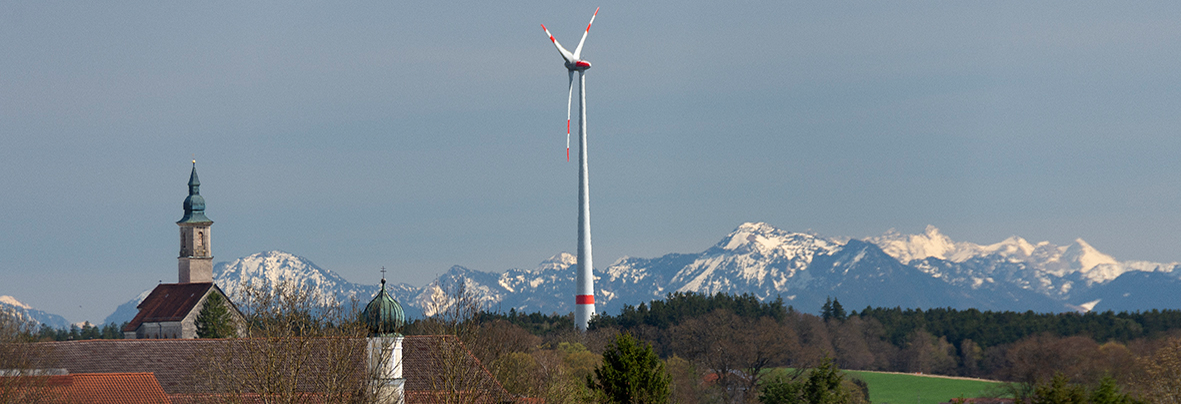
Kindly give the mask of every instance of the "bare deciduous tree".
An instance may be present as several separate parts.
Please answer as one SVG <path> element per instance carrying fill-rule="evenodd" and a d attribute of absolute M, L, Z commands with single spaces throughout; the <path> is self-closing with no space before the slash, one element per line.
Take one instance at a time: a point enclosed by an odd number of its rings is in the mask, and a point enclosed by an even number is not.
<path fill-rule="evenodd" d="M 303 285 L 280 283 L 271 288 L 243 284 L 235 298 L 247 319 L 245 338 L 212 340 L 204 344 L 196 359 L 199 363 L 194 382 L 213 393 L 205 397 L 207 401 L 237 403 L 245 401 L 271 403 L 363 402 L 371 398 L 376 375 L 366 365 L 368 328 L 358 320 L 355 302 L 348 307 L 319 295 Z"/>
<path fill-rule="evenodd" d="M 416 331 L 423 334 L 444 336 L 423 341 L 431 346 L 424 352 L 432 370 L 424 374 L 434 402 L 447 403 L 497 402 L 505 400 L 507 393 L 493 375 L 500 372 L 497 367 L 505 364 L 500 358 L 512 352 L 513 348 L 529 343 L 529 338 L 502 324 L 481 324 L 480 317 L 485 308 L 480 295 L 468 289 L 465 282 L 458 282 L 452 290 L 434 294 L 427 303 L 427 311 L 434 314 L 416 324 Z"/>
<path fill-rule="evenodd" d="M 1141 372 L 1132 384 L 1135 391 L 1147 402 L 1166 404 L 1174 404 L 1181 403 L 1181 377 L 1177 377 L 1181 374 L 1181 339 L 1171 338 L 1168 343 L 1150 356 L 1142 357 L 1138 362 Z"/>
<path fill-rule="evenodd" d="M 45 344 L 36 344 L 37 322 L 24 317 L 17 311 L 0 307 L 0 403 L 30 403 L 59 402 L 62 390 L 52 388 L 50 375 L 54 372 L 47 368 L 54 363 L 50 346 Z"/>
<path fill-rule="evenodd" d="M 801 350 L 795 331 L 771 317 L 752 319 L 738 316 L 727 310 L 716 310 L 699 318 L 692 318 L 670 329 L 675 349 L 688 355 L 706 372 L 712 374 L 720 390 L 719 394 L 728 402 L 748 402 L 757 398 L 757 390 L 766 368 L 789 365 L 793 356 L 797 356 Z"/>

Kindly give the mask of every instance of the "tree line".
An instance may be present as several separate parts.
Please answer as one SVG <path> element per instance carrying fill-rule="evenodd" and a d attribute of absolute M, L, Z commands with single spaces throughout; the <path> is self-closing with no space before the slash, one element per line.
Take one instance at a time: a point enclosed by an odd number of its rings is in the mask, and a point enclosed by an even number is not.
<path fill-rule="evenodd" d="M 103 339 L 123 339 L 123 329 L 128 323 L 117 324 L 113 322 L 101 326 L 93 325 L 86 321 L 81 327 L 75 324 L 67 328 L 56 328 L 43 324 L 32 333 L 37 341 L 57 341 L 80 340 Z"/>

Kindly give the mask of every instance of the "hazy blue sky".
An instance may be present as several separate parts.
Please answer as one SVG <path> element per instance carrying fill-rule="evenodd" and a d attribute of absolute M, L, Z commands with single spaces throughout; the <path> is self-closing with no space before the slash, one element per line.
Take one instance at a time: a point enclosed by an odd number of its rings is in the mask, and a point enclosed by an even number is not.
<path fill-rule="evenodd" d="M 912 234 L 932 223 L 956 240 L 992 243 L 1013 235 L 1065 244 L 1079 237 L 1120 260 L 1181 261 L 1181 78 L 1178 74 L 1181 5 L 1176 2 L 603 2 L 599 3 L 491 2 L 459 6 L 389 2 L 18 2 L 0 4 L 0 292 L 73 321 L 99 321 L 143 289 L 176 280 L 177 230 L 192 156 L 197 158 L 218 262 L 273 248 L 296 253 L 355 282 L 377 283 L 383 265 L 394 280 L 422 285 L 454 264 L 489 271 L 534 266 L 555 253 L 576 250 L 576 162 L 565 161 L 566 70 L 538 23 L 572 49 L 595 7 L 602 7 L 583 53 L 594 65 L 587 75 L 594 253 L 598 269 L 625 255 L 643 257 L 704 250 L 744 221 L 764 221 L 784 229 L 863 238 L 894 228 Z"/>

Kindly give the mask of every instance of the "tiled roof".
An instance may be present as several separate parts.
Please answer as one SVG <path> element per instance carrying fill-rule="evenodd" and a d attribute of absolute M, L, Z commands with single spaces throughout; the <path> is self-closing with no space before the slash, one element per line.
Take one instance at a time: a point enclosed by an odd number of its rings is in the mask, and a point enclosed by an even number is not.
<path fill-rule="evenodd" d="M 66 387 L 65 402 L 74 403 L 102 404 L 106 403 L 131 404 L 162 404 L 171 402 L 152 373 L 104 373 L 102 374 L 74 374 L 58 377 L 68 377 L 72 378 L 72 383 Z"/>
<path fill-rule="evenodd" d="M 188 380 L 194 369 L 195 364 L 193 359 L 206 347 L 219 340 L 173 340 L 159 339 L 155 340 L 90 340 L 40 343 L 48 347 L 55 362 L 40 367 L 55 367 L 67 369 L 71 374 L 82 373 L 153 373 L 164 391 L 170 394 L 189 391 L 191 384 Z"/>
<path fill-rule="evenodd" d="M 231 368 L 244 369 L 243 373 L 249 373 L 251 352 L 259 352 L 255 344 L 268 344 L 266 339 L 126 339 L 122 340 L 89 340 L 40 343 L 49 347 L 51 362 L 39 364 L 40 368 L 64 368 L 71 373 L 98 373 L 149 372 L 154 373 L 164 391 L 169 394 L 196 394 L 207 393 L 200 384 L 199 376 L 200 366 L 206 366 L 211 355 L 224 355 L 232 361 Z M 312 358 L 310 362 L 298 363 L 303 372 L 300 382 L 300 389 L 312 389 L 312 383 L 306 381 L 322 375 L 315 373 L 314 369 L 326 369 L 328 364 L 324 363 L 333 353 L 306 352 L 293 360 Z M 358 338 L 355 351 L 360 353 L 353 363 L 344 365 L 359 372 L 365 372 L 364 342 Z M 312 349 L 340 349 L 342 345 L 318 344 L 306 345 Z"/>
<path fill-rule="evenodd" d="M 18 390 L 27 390 L 9 392 L 15 394 L 19 401 L 29 400 L 50 403 L 121 404 L 172 404 L 171 400 L 164 392 L 152 373 L 100 373 L 98 374 L 76 374 L 41 377 L 37 376 L 27 377 L 12 377 L 16 379 L 28 379 L 32 382 L 22 387 L 18 386 Z"/>
<path fill-rule="evenodd" d="M 457 337 L 449 335 L 431 335 L 427 336 L 406 336 L 403 345 L 403 365 L 407 403 L 432 403 L 455 402 L 457 397 L 463 402 L 479 402 L 496 403 L 513 401 L 514 399 Z"/>
<path fill-rule="evenodd" d="M 234 344 L 235 349 L 249 349 L 249 344 L 264 343 L 265 340 L 238 339 L 142 339 L 138 340 L 88 340 L 38 343 L 48 347 L 56 362 L 41 364 L 40 368 L 65 368 L 71 373 L 152 373 L 165 393 L 172 395 L 188 395 L 208 393 L 195 385 L 194 376 L 201 355 L 226 343 Z M 403 342 L 403 377 L 409 402 L 438 402 L 448 394 L 439 391 L 454 391 L 482 402 L 503 402 L 515 400 L 466 348 L 455 336 L 406 336 Z M 362 357 L 349 366 L 364 372 L 364 358 Z M 242 358 L 234 355 L 234 361 Z"/>
<path fill-rule="evenodd" d="M 214 284 L 212 283 L 180 283 L 176 284 L 159 284 L 137 307 L 139 311 L 132 321 L 125 327 L 124 331 L 132 332 L 137 330 L 143 322 L 155 322 L 179 321 L 189 314 L 200 300 Z"/>

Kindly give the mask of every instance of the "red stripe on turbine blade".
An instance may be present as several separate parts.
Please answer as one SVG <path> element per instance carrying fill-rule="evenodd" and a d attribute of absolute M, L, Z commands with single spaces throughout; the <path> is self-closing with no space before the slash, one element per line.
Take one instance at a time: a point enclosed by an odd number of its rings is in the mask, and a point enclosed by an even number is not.
<path fill-rule="evenodd" d="M 569 135 L 570 133 L 570 121 L 568 118 L 567 127 L 567 131 Z"/>
<path fill-rule="evenodd" d="M 569 161 L 570 157 L 569 152 L 569 147 L 568 149 L 567 147 L 566 152 L 567 161 Z"/>
<path fill-rule="evenodd" d="M 576 304 L 582 305 L 585 304 L 593 304 L 595 303 L 593 295 L 576 295 Z"/>

